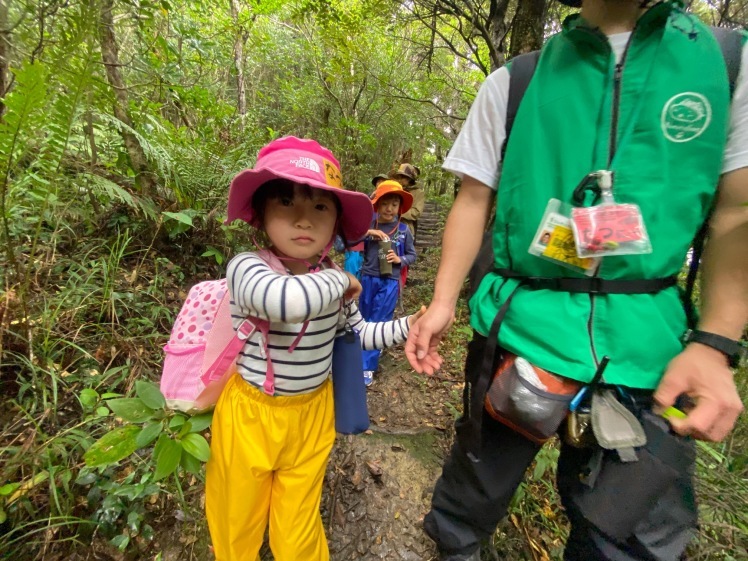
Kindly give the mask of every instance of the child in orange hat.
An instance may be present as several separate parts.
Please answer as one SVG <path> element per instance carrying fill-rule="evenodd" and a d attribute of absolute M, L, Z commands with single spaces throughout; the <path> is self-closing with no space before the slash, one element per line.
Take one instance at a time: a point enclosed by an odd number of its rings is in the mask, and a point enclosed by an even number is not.
<path fill-rule="evenodd" d="M 372 201 L 376 214 L 366 238 L 361 280 L 362 290 L 359 301 L 359 308 L 364 319 L 375 322 L 392 320 L 400 291 L 400 277 L 401 267 L 411 265 L 417 260 L 413 237 L 410 230 L 400 219 L 401 215 L 409 210 L 413 202 L 413 197 L 397 181 L 385 180 L 378 185 L 372 197 Z M 373 374 L 377 370 L 380 351 L 370 350 L 363 353 L 364 380 L 367 386 L 373 382 Z M 380 242 L 389 242 L 391 248 L 380 255 Z M 380 259 L 390 264 L 389 271 L 382 272 L 380 268 Z"/>

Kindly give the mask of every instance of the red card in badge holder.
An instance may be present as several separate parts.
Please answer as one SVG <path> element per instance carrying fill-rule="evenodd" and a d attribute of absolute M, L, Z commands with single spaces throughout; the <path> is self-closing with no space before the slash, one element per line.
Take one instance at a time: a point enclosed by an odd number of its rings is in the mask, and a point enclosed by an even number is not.
<path fill-rule="evenodd" d="M 600 189 L 601 204 L 589 207 L 573 208 L 571 214 L 571 223 L 577 250 L 578 257 L 602 257 L 607 256 L 651 253 L 652 248 L 639 206 L 635 204 L 618 204 L 614 201 L 612 186 L 612 171 L 602 170 L 598 173 L 598 185 Z"/>
<path fill-rule="evenodd" d="M 651 253 L 652 249 L 641 214 L 639 207 L 634 204 L 607 204 L 584 208 L 573 208 L 571 217 L 578 255 L 582 257 L 596 257 L 615 255 L 640 254 Z"/>
<path fill-rule="evenodd" d="M 608 255 L 625 255 L 651 253 L 652 249 L 642 216 L 638 206 L 633 204 L 612 204 L 573 209 L 571 213 L 572 226 L 574 230 L 574 238 L 577 244 L 577 254 L 581 257 L 602 257 Z"/>

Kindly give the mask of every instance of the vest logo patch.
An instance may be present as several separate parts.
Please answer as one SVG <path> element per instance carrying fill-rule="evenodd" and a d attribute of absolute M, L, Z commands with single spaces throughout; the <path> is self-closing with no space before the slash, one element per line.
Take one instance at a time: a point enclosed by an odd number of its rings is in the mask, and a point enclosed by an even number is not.
<path fill-rule="evenodd" d="M 664 136 L 670 141 L 680 143 L 691 141 L 701 135 L 709 126 L 712 116 L 711 105 L 704 95 L 694 92 L 683 92 L 669 99 L 663 108 L 661 116 L 661 125 Z"/>

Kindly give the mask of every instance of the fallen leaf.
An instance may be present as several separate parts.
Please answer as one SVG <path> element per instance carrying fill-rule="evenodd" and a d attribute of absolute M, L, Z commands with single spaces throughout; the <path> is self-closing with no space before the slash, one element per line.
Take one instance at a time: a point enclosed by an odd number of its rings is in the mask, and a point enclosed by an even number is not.
<path fill-rule="evenodd" d="M 381 466 L 378 461 L 368 461 L 367 459 L 366 464 L 367 468 L 373 477 L 381 477 L 383 474 L 383 470 Z"/>
<path fill-rule="evenodd" d="M 351 482 L 354 486 L 358 486 L 362 479 L 362 475 L 359 469 L 356 469 L 352 477 L 351 478 Z"/>

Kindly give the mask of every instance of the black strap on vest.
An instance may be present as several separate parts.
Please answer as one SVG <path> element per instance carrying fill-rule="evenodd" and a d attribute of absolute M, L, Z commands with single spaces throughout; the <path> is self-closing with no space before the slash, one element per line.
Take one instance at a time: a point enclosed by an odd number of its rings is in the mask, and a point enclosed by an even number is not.
<path fill-rule="evenodd" d="M 712 27 L 711 29 L 720 46 L 727 69 L 730 97 L 732 98 L 736 85 L 740 69 L 742 56 L 742 45 L 743 41 L 741 33 L 737 30 L 733 29 L 718 27 Z"/>
<path fill-rule="evenodd" d="M 503 161 L 511 132 L 521 101 L 528 86 L 534 74 L 541 52 L 537 50 L 514 57 L 511 61 L 509 90 L 507 104 L 507 112 L 505 126 L 505 138 L 501 150 L 501 156 Z"/>
<path fill-rule="evenodd" d="M 505 137 L 501 149 L 501 157 L 503 161 L 515 119 L 525 92 L 534 74 L 541 52 L 537 50 L 514 57 L 510 63 L 510 79 L 507 103 L 507 110 L 505 126 Z M 469 296 L 473 295 L 485 275 L 492 270 L 494 258 L 492 239 L 492 228 L 495 218 L 493 213 L 487 225 L 487 229 L 484 233 L 479 251 L 475 259 L 468 276 Z"/>
<path fill-rule="evenodd" d="M 698 321 L 698 316 L 693 300 L 693 294 L 703 251 L 708 232 L 708 226 L 711 215 L 711 211 L 693 240 L 688 272 L 683 295 L 683 304 L 689 329 L 696 329 Z M 717 27 L 712 27 L 711 29 L 720 46 L 726 66 L 728 76 L 730 96 L 732 98 L 740 70 L 742 55 L 742 35 L 737 30 Z"/>
<path fill-rule="evenodd" d="M 662 278 L 648 279 L 604 279 L 596 277 L 577 278 L 573 277 L 540 277 L 526 276 L 508 269 L 496 269 L 493 271 L 505 278 L 520 279 L 522 284 L 534 289 L 544 289 L 574 293 L 605 294 L 641 294 L 656 293 L 677 284 L 677 275 Z"/>
<path fill-rule="evenodd" d="M 494 375 L 493 367 L 498 345 L 498 335 L 500 328 L 511 302 L 519 287 L 519 284 L 508 297 L 495 316 L 490 327 L 478 375 L 472 387 L 466 382 L 463 397 L 463 404 L 470 407 L 465 409 L 464 414 L 469 420 L 469 432 L 465 435 L 466 441 L 464 442 L 468 455 L 473 462 L 477 461 L 481 450 L 481 439 L 484 404 L 487 392 Z"/>

